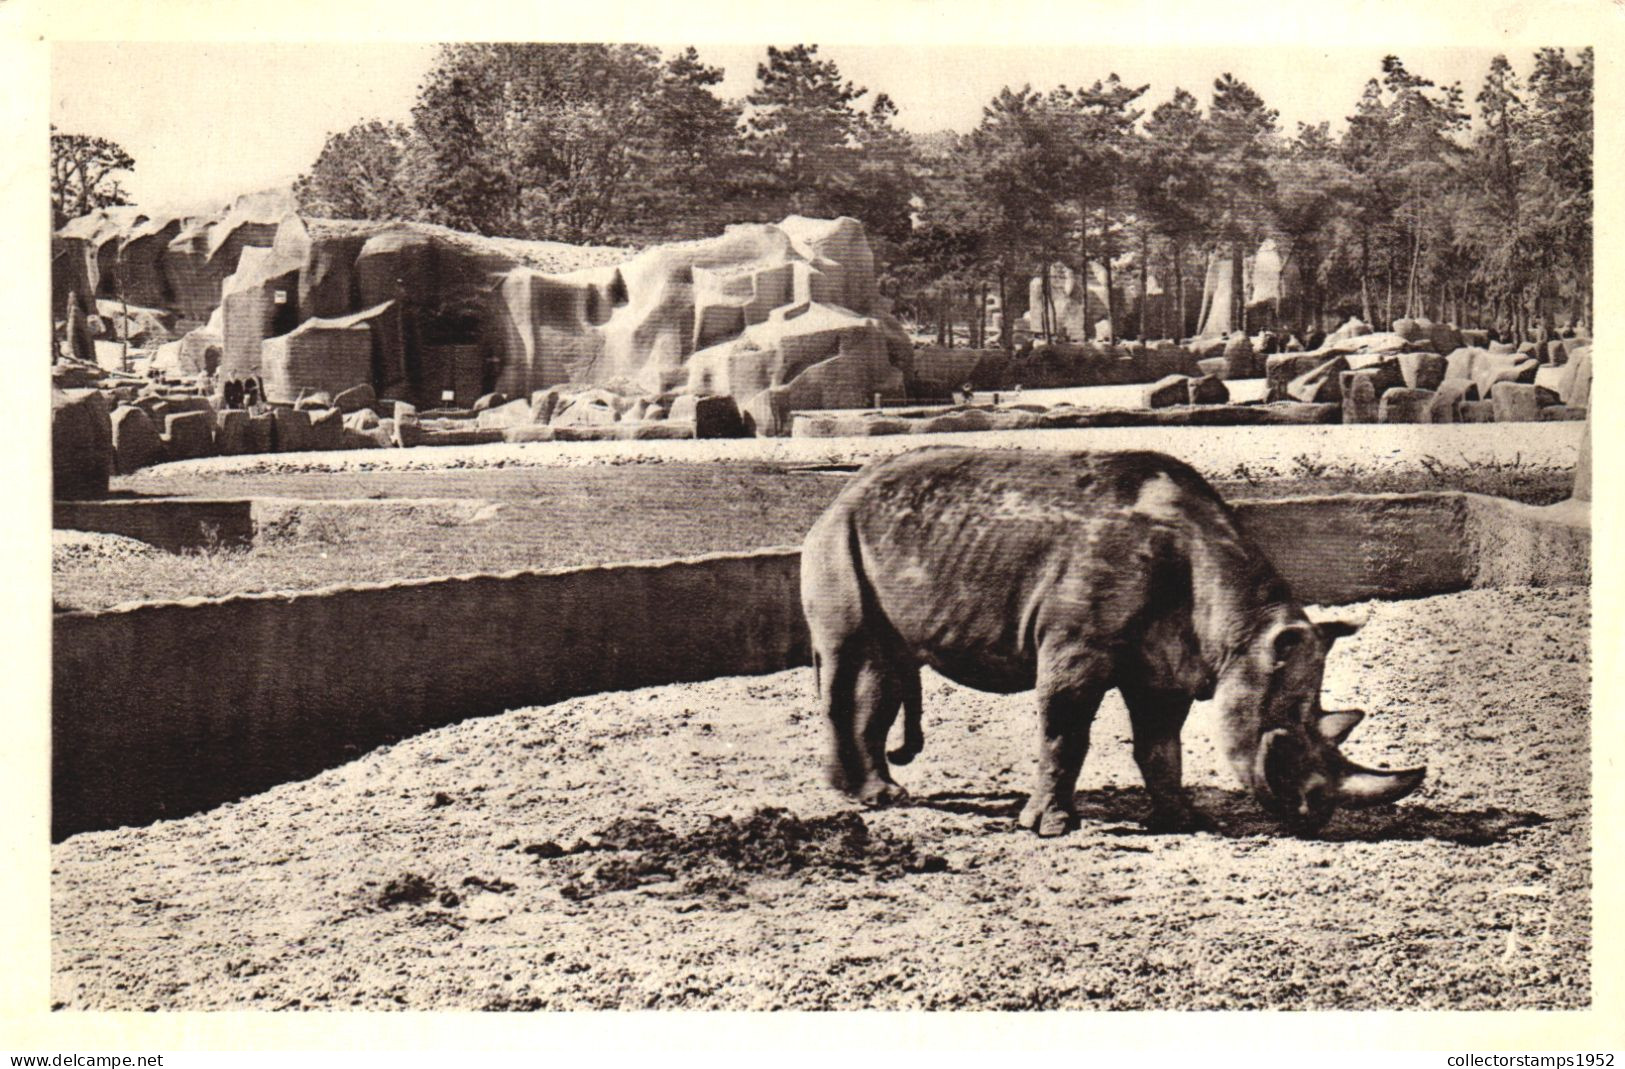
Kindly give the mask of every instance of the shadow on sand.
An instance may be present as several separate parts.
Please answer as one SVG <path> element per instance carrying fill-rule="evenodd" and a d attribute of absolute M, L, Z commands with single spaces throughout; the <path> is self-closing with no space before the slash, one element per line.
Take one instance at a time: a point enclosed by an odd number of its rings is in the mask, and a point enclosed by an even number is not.
<path fill-rule="evenodd" d="M 1507 841 L 1516 830 L 1548 823 L 1541 814 L 1498 809 L 1446 810 L 1418 803 L 1361 810 L 1339 810 L 1323 830 L 1306 837 L 1330 842 L 1439 841 L 1465 846 L 1485 846 Z M 1074 799 L 1080 826 L 1102 826 L 1102 833 L 1115 836 L 1141 836 L 1191 833 L 1154 832 L 1143 826 L 1151 807 L 1146 789 L 1109 787 L 1077 792 Z M 1290 835 L 1242 790 L 1201 787 L 1191 790 L 1193 806 L 1217 825 L 1212 833 L 1231 838 Z M 956 814 L 1014 821 L 1026 799 L 1026 794 L 1011 792 L 970 793 L 944 792 L 911 798 L 910 805 Z"/>

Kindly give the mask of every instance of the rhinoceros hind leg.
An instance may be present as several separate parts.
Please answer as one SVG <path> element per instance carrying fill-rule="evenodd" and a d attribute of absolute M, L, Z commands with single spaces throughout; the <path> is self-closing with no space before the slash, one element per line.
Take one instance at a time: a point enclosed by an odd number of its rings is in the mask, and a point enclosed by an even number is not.
<path fill-rule="evenodd" d="M 907 798 L 906 792 L 891 779 L 885 755 L 885 742 L 904 697 L 904 675 L 914 667 L 901 664 L 871 643 L 860 638 L 819 654 L 820 697 L 830 732 L 830 756 L 827 773 L 830 784 L 870 805 L 894 804 Z"/>

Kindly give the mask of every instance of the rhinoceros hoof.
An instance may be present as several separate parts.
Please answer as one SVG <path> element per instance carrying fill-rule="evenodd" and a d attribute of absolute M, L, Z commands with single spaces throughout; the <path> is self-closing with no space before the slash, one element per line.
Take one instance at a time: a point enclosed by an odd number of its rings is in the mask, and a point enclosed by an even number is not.
<path fill-rule="evenodd" d="M 871 807 L 882 807 L 903 804 L 908 800 L 908 791 L 894 783 L 874 782 L 865 786 L 858 794 L 859 800 L 864 804 Z"/>
<path fill-rule="evenodd" d="M 1072 826 L 1075 820 L 1074 814 L 1058 806 L 1052 804 L 1046 805 L 1030 800 L 1020 813 L 1017 822 L 1020 828 L 1033 830 L 1041 837 L 1053 837 L 1065 834 Z"/>

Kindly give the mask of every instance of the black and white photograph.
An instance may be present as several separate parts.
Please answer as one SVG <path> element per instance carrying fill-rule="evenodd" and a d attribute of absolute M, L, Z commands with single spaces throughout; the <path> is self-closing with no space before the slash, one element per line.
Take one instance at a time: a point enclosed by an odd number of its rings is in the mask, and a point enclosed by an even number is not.
<path fill-rule="evenodd" d="M 41 1014 L 58 1036 L 106 1013 L 564 1011 L 1069 1011 L 1081 1023 L 1134 1011 L 1596 1011 L 1604 978 L 1596 912 L 1607 908 L 1592 769 L 1618 768 L 1593 727 L 1592 500 L 1608 498 L 1607 418 L 1592 418 L 1593 350 L 1617 346 L 1594 174 L 1605 123 L 1592 22 L 1524 17 L 1504 35 L 1385 32 L 1292 39 L 1092 38 L 1085 8 L 1052 35 L 1025 23 L 1004 40 L 824 24 L 827 33 L 734 34 L 573 17 L 569 33 L 207 40 L 118 29 L 40 41 L 43 176 L 24 224 L 49 235 L 49 319 L 43 242 L 17 246 L 11 272 L 31 279 L 12 361 L 36 382 L 49 326 L 50 421 L 31 457 L 51 489 L 49 693 L 14 710 L 41 734 L 31 854 L 49 865 Z M 1590 1019 L 1533 1049 L 1624 1047 L 1621 1023 Z"/>

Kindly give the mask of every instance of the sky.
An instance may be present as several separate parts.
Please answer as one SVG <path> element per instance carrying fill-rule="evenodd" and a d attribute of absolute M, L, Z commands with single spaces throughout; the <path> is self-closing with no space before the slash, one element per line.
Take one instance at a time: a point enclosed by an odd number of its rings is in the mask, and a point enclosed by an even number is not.
<path fill-rule="evenodd" d="M 138 165 L 122 182 L 135 201 L 149 208 L 199 206 L 291 181 L 314 161 L 327 135 L 371 118 L 407 120 L 422 76 L 432 63 L 436 46 L 421 44 L 74 42 L 51 45 L 51 121 L 64 131 L 106 136 L 125 146 Z M 1388 50 L 1398 53 L 1410 69 L 1442 84 L 1460 80 L 1470 106 L 1495 51 L 1487 48 L 1406 48 L 1397 43 L 1386 48 L 1315 49 L 1296 47 L 1200 49 L 1092 48 L 1083 46 L 825 45 L 819 49 L 855 84 L 890 94 L 899 106 L 898 124 L 911 131 L 968 130 L 978 122 L 982 107 L 1002 86 L 1086 85 L 1115 71 L 1129 84 L 1151 86 L 1143 100 L 1149 109 L 1183 86 L 1205 103 L 1214 79 L 1227 71 L 1249 83 L 1281 116 L 1281 128 L 1290 134 L 1299 122 L 1331 121 L 1338 128 Z M 699 45 L 701 59 L 726 71 L 721 94 L 740 98 L 750 91 L 766 45 Z M 1533 66 L 1529 48 L 1507 50 L 1521 77 Z"/>

